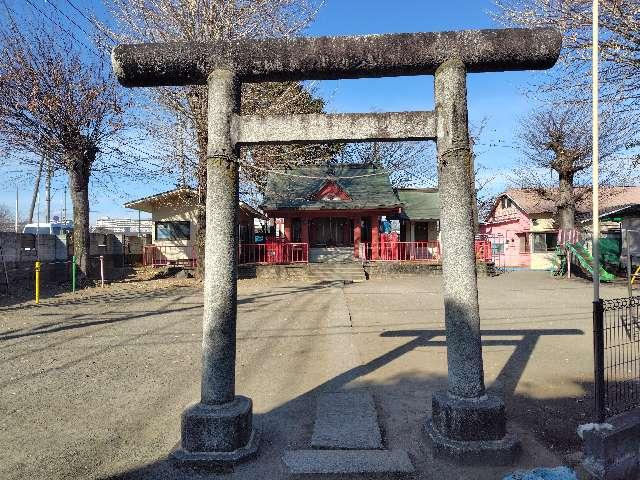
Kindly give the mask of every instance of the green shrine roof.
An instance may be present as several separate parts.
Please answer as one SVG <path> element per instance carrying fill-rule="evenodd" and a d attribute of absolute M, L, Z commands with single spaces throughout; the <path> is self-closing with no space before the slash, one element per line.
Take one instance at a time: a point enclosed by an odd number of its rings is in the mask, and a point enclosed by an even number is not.
<path fill-rule="evenodd" d="M 402 207 L 403 205 L 396 195 L 391 184 L 388 172 L 378 167 L 359 164 L 342 164 L 338 165 L 300 167 L 280 172 L 272 172 L 268 174 L 264 201 L 261 207 L 266 210 L 297 209 L 301 210 L 342 209 L 369 209 Z M 349 197 L 344 200 L 337 195 L 318 195 L 324 189 L 343 192 Z"/>
<path fill-rule="evenodd" d="M 434 188 L 397 188 L 397 194 L 401 202 L 404 203 L 404 212 L 407 217 L 412 220 L 430 220 L 439 219 L 440 215 L 440 202 L 438 190 Z"/>

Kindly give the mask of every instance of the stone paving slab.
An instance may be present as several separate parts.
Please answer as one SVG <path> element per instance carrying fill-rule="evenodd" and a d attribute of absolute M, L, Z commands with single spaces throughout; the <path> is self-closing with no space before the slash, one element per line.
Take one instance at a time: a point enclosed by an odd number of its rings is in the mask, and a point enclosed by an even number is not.
<path fill-rule="evenodd" d="M 376 473 L 411 473 L 415 470 L 406 451 L 402 450 L 297 450 L 295 451 L 286 451 L 283 456 L 283 460 L 292 474 L 353 474 Z"/>
<path fill-rule="evenodd" d="M 383 445 L 375 406 L 372 395 L 366 391 L 326 393 L 319 396 L 317 402 L 317 411 L 311 443 L 312 448 L 341 449 L 382 449 Z"/>

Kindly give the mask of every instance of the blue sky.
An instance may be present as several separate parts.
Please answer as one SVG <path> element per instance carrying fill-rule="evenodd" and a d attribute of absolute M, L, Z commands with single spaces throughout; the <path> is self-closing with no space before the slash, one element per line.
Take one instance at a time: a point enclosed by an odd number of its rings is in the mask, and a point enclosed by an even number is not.
<path fill-rule="evenodd" d="M 305 34 L 312 35 L 342 35 L 449 30 L 497 27 L 486 12 L 493 8 L 491 0 L 450 0 L 443 2 L 432 0 L 327 0 L 315 22 Z M 509 170 L 517 159 L 519 153 L 512 147 L 518 119 L 530 109 L 530 104 L 524 93 L 530 84 L 540 80 L 540 73 L 526 72 L 471 74 L 468 80 L 468 101 L 472 128 L 485 120 L 486 126 L 480 141 L 478 162 L 488 169 L 482 174 L 498 176 L 489 187 L 495 191 L 503 190 Z M 320 82 L 317 90 L 327 101 L 327 110 L 335 112 L 400 111 L 433 109 L 433 76 L 348 80 Z M 127 201 L 171 188 L 173 180 L 151 179 L 144 182 L 122 180 L 112 187 L 93 186 L 91 193 L 92 207 L 92 223 L 101 216 L 137 218 L 137 212 L 125 209 L 121 205 Z M 15 176 L 16 165 L 4 164 L 0 169 L 0 202 L 14 209 L 16 187 L 21 191 L 20 211 L 26 212 L 33 185 L 33 173 L 25 172 Z M 65 25 L 82 38 L 82 33 L 47 3 L 53 3 L 82 26 L 83 19 L 73 12 L 65 0 L 30 0 L 50 15 L 52 19 Z M 60 175 L 54 182 L 52 210 L 56 213 L 62 210 L 64 177 Z M 34 15 L 34 10 L 27 4 L 18 0 L 9 2 L 25 15 Z M 84 1 L 76 0 L 74 4 L 103 11 L 97 0 Z"/>

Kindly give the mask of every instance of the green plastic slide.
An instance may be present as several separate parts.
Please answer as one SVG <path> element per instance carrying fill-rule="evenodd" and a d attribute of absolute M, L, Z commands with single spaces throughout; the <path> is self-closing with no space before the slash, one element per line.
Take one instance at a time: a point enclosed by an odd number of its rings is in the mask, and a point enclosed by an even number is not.
<path fill-rule="evenodd" d="M 584 270 L 593 276 L 593 258 L 590 252 L 580 243 L 571 244 L 567 243 L 566 247 L 574 254 L 583 270 Z M 609 282 L 614 280 L 616 276 L 606 271 L 600 264 L 599 273 L 600 280 L 604 282 Z"/>

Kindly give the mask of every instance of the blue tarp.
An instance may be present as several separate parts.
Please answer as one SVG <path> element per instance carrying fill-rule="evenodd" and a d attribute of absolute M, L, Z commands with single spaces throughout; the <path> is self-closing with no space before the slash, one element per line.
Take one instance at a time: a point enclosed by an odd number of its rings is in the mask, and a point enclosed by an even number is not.
<path fill-rule="evenodd" d="M 555 468 L 539 468 L 526 472 L 522 471 L 516 472 L 504 478 L 503 480 L 578 480 L 574 471 L 567 467 L 559 467 Z"/>

